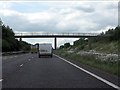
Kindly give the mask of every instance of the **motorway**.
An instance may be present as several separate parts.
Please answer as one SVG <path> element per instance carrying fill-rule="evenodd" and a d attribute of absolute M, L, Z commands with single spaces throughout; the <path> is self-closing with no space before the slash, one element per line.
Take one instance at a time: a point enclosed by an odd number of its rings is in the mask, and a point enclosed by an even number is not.
<path fill-rule="evenodd" d="M 110 88 L 114 90 L 115 89 L 111 86 L 101 81 L 77 68 L 54 55 L 53 56 L 52 58 L 48 57 L 44 57 L 38 58 L 38 55 L 36 54 L 32 54 L 28 53 L 30 54 L 15 55 L 9 56 L 4 56 L 2 60 L 2 79 L 0 79 L 2 83 L 2 88 Z"/>

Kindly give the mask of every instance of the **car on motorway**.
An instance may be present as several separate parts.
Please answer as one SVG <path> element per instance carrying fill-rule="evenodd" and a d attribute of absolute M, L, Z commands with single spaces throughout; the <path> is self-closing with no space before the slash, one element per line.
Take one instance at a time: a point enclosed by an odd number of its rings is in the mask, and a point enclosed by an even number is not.
<path fill-rule="evenodd" d="M 48 56 L 52 57 L 53 55 L 53 51 L 52 44 L 48 43 L 42 43 L 44 44 L 39 44 L 39 50 L 38 54 L 39 58 L 42 56 Z"/>

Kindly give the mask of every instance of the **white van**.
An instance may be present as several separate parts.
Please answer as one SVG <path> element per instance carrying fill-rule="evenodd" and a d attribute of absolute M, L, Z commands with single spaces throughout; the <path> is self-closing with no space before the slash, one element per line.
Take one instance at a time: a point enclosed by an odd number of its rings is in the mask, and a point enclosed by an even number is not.
<path fill-rule="evenodd" d="M 52 44 L 46 43 L 42 44 L 39 44 L 39 56 L 38 54 L 39 58 L 42 56 L 48 56 L 52 57 Z"/>

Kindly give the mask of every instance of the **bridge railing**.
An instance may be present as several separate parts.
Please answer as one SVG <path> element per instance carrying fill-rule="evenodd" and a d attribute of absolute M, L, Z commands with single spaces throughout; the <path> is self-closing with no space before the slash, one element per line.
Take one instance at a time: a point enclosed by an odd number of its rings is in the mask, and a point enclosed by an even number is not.
<path fill-rule="evenodd" d="M 37 36 L 38 35 L 43 36 L 41 35 L 48 36 L 53 36 L 57 35 L 62 36 L 96 36 L 100 34 L 98 33 L 40 33 L 34 32 L 36 33 L 32 32 L 34 33 L 15 33 L 15 36 Z"/>

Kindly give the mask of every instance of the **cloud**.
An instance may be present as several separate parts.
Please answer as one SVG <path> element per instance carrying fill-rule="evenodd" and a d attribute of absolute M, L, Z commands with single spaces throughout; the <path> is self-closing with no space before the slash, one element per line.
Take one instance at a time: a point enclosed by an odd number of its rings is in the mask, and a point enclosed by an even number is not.
<path fill-rule="evenodd" d="M 118 12 L 117 7 L 118 3 L 116 2 L 81 2 L 77 1 L 71 2 L 64 1 L 58 2 L 47 1 L 45 2 L 8 2 L 7 4 L 2 2 L 2 4 L 0 4 L 0 14 L 2 19 L 4 23 L 8 25 L 16 32 L 37 32 L 46 33 L 46 32 L 53 33 L 64 33 L 62 32 L 71 33 L 81 33 L 85 32 L 86 33 L 91 32 L 95 33 L 104 31 L 108 29 L 108 27 L 113 27 L 117 26 L 118 22 Z M 58 43 L 61 44 L 67 39 L 63 39 Z M 71 42 L 70 39 L 69 42 Z M 29 41 L 32 42 L 32 41 L 33 40 Z"/>
<path fill-rule="evenodd" d="M 118 9 L 118 4 L 117 4 L 113 2 L 114 3 L 111 3 L 107 5 L 106 4 L 106 9 L 113 9 L 111 10 L 115 9 Z"/>
<path fill-rule="evenodd" d="M 15 10 L 4 9 L 1 13 L 3 13 L 5 18 L 7 17 L 7 21 L 11 21 L 11 23 L 16 24 L 19 28 L 20 29 L 16 29 L 14 25 L 15 30 L 22 31 L 33 31 L 33 28 L 35 32 L 36 31 L 42 30 L 48 32 L 46 31 L 57 32 L 66 32 L 71 31 L 72 33 L 74 29 L 75 32 L 75 30 L 81 32 L 87 32 L 88 30 L 88 28 L 94 31 L 100 29 L 108 24 L 112 26 L 116 24 L 117 17 L 114 17 L 115 21 L 114 21 L 109 17 L 117 16 L 117 13 L 113 13 L 115 12 L 115 10 L 110 13 L 108 12 L 106 8 L 105 9 L 101 9 L 100 7 L 100 3 L 97 3 L 97 7 L 90 3 L 87 3 L 87 5 L 84 3 L 81 4 L 77 4 L 77 6 L 76 7 L 74 3 L 74 6 L 69 7 L 62 5 L 62 6 L 66 8 L 60 8 L 59 4 L 58 6 L 54 5 L 55 6 L 57 6 L 53 8 L 55 9 L 50 9 L 54 7 L 52 7 L 49 9 L 44 11 L 44 10 L 40 12 L 33 12 L 35 13 L 29 12 L 30 13 L 23 12 L 25 13 Z M 85 13 L 87 12 L 91 12 L 91 14 Z M 16 18 L 14 21 L 13 18 Z M 13 21 L 9 20 L 12 19 Z M 108 6 L 110 5 L 108 4 L 107 4 Z M 84 11 L 86 12 L 81 12 Z M 48 2 L 47 4 L 49 4 Z M 104 5 L 103 7 L 105 7 Z M 53 6 L 53 3 L 52 4 Z M 92 6 L 94 7 L 91 7 Z M 22 26 L 24 27 L 21 27 Z M 96 29 L 97 28 L 99 29 Z"/>
<path fill-rule="evenodd" d="M 109 26 L 110 25 L 106 26 L 107 27 L 100 29 L 102 30 L 100 30 L 95 33 L 100 33 L 104 32 L 105 34 L 105 30 L 106 31 L 113 28 L 115 29 L 115 27 Z"/>
<path fill-rule="evenodd" d="M 1 0 L 0 5 L 1 10 L 4 9 L 8 9 L 13 5 L 11 3 L 7 2 L 2 2 Z"/>
<path fill-rule="evenodd" d="M 80 4 L 75 7 L 75 8 L 79 10 L 84 12 L 91 13 L 95 11 L 95 10 L 92 5 L 87 5 L 89 4 L 82 5 Z"/>

